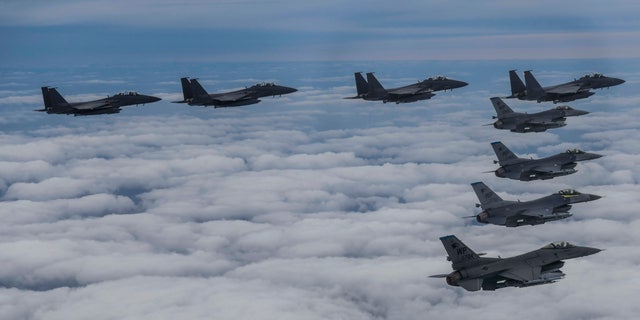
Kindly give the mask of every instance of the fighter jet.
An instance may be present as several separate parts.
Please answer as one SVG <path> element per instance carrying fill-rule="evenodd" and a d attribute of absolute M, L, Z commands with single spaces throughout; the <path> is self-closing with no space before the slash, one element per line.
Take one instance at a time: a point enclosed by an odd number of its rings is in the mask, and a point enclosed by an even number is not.
<path fill-rule="evenodd" d="M 487 186 L 482 182 L 476 182 L 471 185 L 480 202 L 476 207 L 481 207 L 483 211 L 474 217 L 480 223 L 500 225 L 508 227 L 516 227 L 526 225 L 534 225 L 543 224 L 548 221 L 553 221 L 563 219 L 573 215 L 568 211 L 572 208 L 571 204 L 596 200 L 601 198 L 600 196 L 591 194 L 584 194 L 572 189 L 566 189 L 550 195 L 537 199 L 529 201 L 505 201 Z"/>
<path fill-rule="evenodd" d="M 157 97 L 140 94 L 136 92 L 124 92 L 105 98 L 92 101 L 68 103 L 55 88 L 47 87 L 41 87 L 45 108 L 33 111 L 44 112 L 51 114 L 72 114 L 76 116 L 106 114 L 120 113 L 122 106 L 137 105 L 143 105 L 147 103 L 151 103 L 162 100 Z"/>
<path fill-rule="evenodd" d="M 493 163 L 497 163 L 501 166 L 495 171 L 495 175 L 498 177 L 524 181 L 539 180 L 537 179 L 545 180 L 560 176 L 569 175 L 578 171 L 574 169 L 579 161 L 597 159 L 603 156 L 595 153 L 588 153 L 578 149 L 570 149 L 555 155 L 539 159 L 527 159 L 518 157 L 507 147 L 500 141 L 491 143 L 498 160 Z"/>
<path fill-rule="evenodd" d="M 235 107 L 255 104 L 261 102 L 258 98 L 270 96 L 279 96 L 291 93 L 298 91 L 296 89 L 284 86 L 277 85 L 273 83 L 260 83 L 244 89 L 223 93 L 209 94 L 200 84 L 197 79 L 181 78 L 181 81 L 184 99 L 181 101 L 174 101 L 174 103 L 186 103 L 190 105 L 222 107 Z"/>
<path fill-rule="evenodd" d="M 500 97 L 494 97 L 490 99 L 498 116 L 493 116 L 493 119 L 499 119 L 492 124 L 497 129 L 508 129 L 512 132 L 526 133 L 527 132 L 543 132 L 550 129 L 566 126 L 566 117 L 585 115 L 590 112 L 574 109 L 568 106 L 560 106 L 541 112 L 530 114 L 518 112 L 514 112 Z"/>
<path fill-rule="evenodd" d="M 546 87 L 541 86 L 530 71 L 524 71 L 526 87 L 513 69 L 509 71 L 512 95 L 507 98 L 517 98 L 521 100 L 531 100 L 539 102 L 546 101 L 553 101 L 554 103 L 570 101 L 587 98 L 594 94 L 590 89 L 599 89 L 619 85 L 625 82 L 624 80 L 611 77 L 607 77 L 598 73 L 586 75 L 573 81 L 558 85 Z"/>
<path fill-rule="evenodd" d="M 391 102 L 400 103 L 409 103 L 429 99 L 434 96 L 434 91 L 450 90 L 468 85 L 466 82 L 449 79 L 443 76 L 431 77 L 417 83 L 402 87 L 391 89 L 385 89 L 372 73 L 366 73 L 367 79 L 366 81 L 360 72 L 354 73 L 357 91 L 357 95 L 353 97 L 348 97 L 344 99 L 361 99 L 369 101 L 383 101 L 383 103 Z"/>
<path fill-rule="evenodd" d="M 452 262 L 453 273 L 447 274 L 432 275 L 431 278 L 445 278 L 447 283 L 452 286 L 459 286 L 468 291 L 477 291 L 481 289 L 490 291 L 508 287 L 525 287 L 553 283 L 563 278 L 565 274 L 560 270 L 564 265 L 564 260 L 591 255 L 603 251 L 600 249 L 573 245 L 568 242 L 557 242 L 551 243 L 539 249 L 517 256 L 506 258 L 497 258 L 481 257 L 482 253 L 476 253 L 453 234 L 439 238 L 448 254 L 447 260 Z"/>

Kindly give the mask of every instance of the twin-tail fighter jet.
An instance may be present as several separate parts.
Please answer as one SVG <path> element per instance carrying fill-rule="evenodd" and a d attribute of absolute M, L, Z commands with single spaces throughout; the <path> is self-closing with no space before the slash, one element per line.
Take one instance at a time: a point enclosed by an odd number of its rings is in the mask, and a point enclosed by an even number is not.
<path fill-rule="evenodd" d="M 452 286 L 459 286 L 468 291 L 493 290 L 509 287 L 525 287 L 553 283 L 563 278 L 565 274 L 560 270 L 564 265 L 564 260 L 587 256 L 600 252 L 600 249 L 573 245 L 567 242 L 554 242 L 534 251 L 508 258 L 499 258 L 481 257 L 482 253 L 476 253 L 454 235 L 450 235 L 439 238 L 448 254 L 447 260 L 452 262 L 453 273 L 429 276 L 433 278 L 445 278 L 447 283 Z"/>
<path fill-rule="evenodd" d="M 566 117 L 585 115 L 590 112 L 574 109 L 568 106 L 560 106 L 541 112 L 529 114 L 527 113 L 515 112 L 499 97 L 490 98 L 497 115 L 492 118 L 497 119 L 492 125 L 497 129 L 507 129 L 513 132 L 525 133 L 528 132 L 543 132 L 550 129 L 566 126 Z"/>
<path fill-rule="evenodd" d="M 476 220 L 480 223 L 500 225 L 508 227 L 516 227 L 526 225 L 534 225 L 543 224 L 548 221 L 553 221 L 567 218 L 573 215 L 568 211 L 572 208 L 571 204 L 596 200 L 601 198 L 600 196 L 591 194 L 584 194 L 572 189 L 566 189 L 550 195 L 537 199 L 529 201 L 510 201 L 504 200 L 486 185 L 482 182 L 476 182 L 471 185 L 480 202 L 476 207 L 481 207 L 482 212 L 475 216 Z"/>
<path fill-rule="evenodd" d="M 357 95 L 353 97 L 348 97 L 344 99 L 361 99 L 369 101 L 383 101 L 383 103 L 391 102 L 400 103 L 407 103 L 430 99 L 431 97 L 435 96 L 434 91 L 450 90 L 468 85 L 466 82 L 450 79 L 443 76 L 431 77 L 417 83 L 402 87 L 390 89 L 385 89 L 376 78 L 373 73 L 366 73 L 367 79 L 365 80 L 361 72 L 354 73 L 357 91 Z"/>
<path fill-rule="evenodd" d="M 296 89 L 284 86 L 277 85 L 273 83 L 260 83 L 244 89 L 223 93 L 209 94 L 200 84 L 197 79 L 181 78 L 183 97 L 183 101 L 174 101 L 174 103 L 186 103 L 190 105 L 201 106 L 214 106 L 215 108 L 226 107 L 235 107 L 255 104 L 260 102 L 259 97 L 278 96 L 298 91 Z"/>
<path fill-rule="evenodd" d="M 509 72 L 512 95 L 506 98 L 517 98 L 521 100 L 527 100 L 541 102 L 543 101 L 564 102 L 587 98 L 595 93 L 589 90 L 604 88 L 619 85 L 625 82 L 624 80 L 611 77 L 607 77 L 598 73 L 586 75 L 573 81 L 557 85 L 546 87 L 542 87 L 530 71 L 524 71 L 525 80 L 524 84 L 514 70 L 510 70 Z"/>
<path fill-rule="evenodd" d="M 516 155 L 506 146 L 501 141 L 491 143 L 498 160 L 493 162 L 499 164 L 501 167 L 494 171 L 497 177 L 506 178 L 523 181 L 540 180 L 545 180 L 554 178 L 560 176 L 568 175 L 577 172 L 576 167 L 578 161 L 583 161 L 597 159 L 603 156 L 595 153 L 590 153 L 577 149 L 569 149 L 562 153 L 539 159 L 531 159 L 521 158 Z"/>
<path fill-rule="evenodd" d="M 124 92 L 105 98 L 91 101 L 81 102 L 67 102 L 55 88 L 47 87 L 41 87 L 45 108 L 34 111 L 44 112 L 51 114 L 64 114 L 77 116 L 120 113 L 122 106 L 137 105 L 143 105 L 147 103 L 152 103 L 161 100 L 157 97 L 140 94 L 136 92 Z"/>

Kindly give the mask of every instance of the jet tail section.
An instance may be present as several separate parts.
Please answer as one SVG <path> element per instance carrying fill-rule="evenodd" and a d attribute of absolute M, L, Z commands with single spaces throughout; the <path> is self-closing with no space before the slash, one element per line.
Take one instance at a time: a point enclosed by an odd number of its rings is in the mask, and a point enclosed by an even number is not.
<path fill-rule="evenodd" d="M 55 88 L 42 87 L 43 100 L 46 108 L 42 111 L 50 111 L 65 112 L 72 109 L 71 106 L 61 95 Z"/>
<path fill-rule="evenodd" d="M 181 82 L 183 93 L 183 97 L 185 102 L 188 101 L 193 98 L 193 94 L 191 89 L 191 85 L 188 78 L 181 78 Z"/>
<path fill-rule="evenodd" d="M 512 95 L 509 97 L 521 97 L 526 95 L 526 89 L 525 85 L 519 77 L 516 72 L 516 70 L 510 70 L 509 73 L 511 89 Z"/>
<path fill-rule="evenodd" d="M 460 240 L 454 235 L 450 235 L 439 238 L 441 241 L 448 255 L 448 260 L 452 261 L 452 268 L 456 270 L 468 265 L 473 262 L 479 260 L 480 256 L 467 246 Z"/>
<path fill-rule="evenodd" d="M 538 100 L 544 96 L 545 92 L 541 85 L 540 85 L 531 72 L 532 71 L 525 71 L 524 73 L 525 77 L 525 81 L 527 90 L 527 96 L 529 100 Z"/>
<path fill-rule="evenodd" d="M 356 82 L 357 96 L 360 97 L 366 95 L 369 91 L 368 85 L 367 81 L 363 77 L 361 72 L 356 72 L 358 73 L 354 73 L 355 81 Z"/>
<path fill-rule="evenodd" d="M 499 142 L 495 142 L 491 143 L 492 146 L 495 153 L 498 158 L 498 163 L 501 165 L 512 163 L 519 159 L 509 148 L 505 146 L 502 142 L 498 141 Z"/>
<path fill-rule="evenodd" d="M 494 98 L 490 98 L 490 99 L 497 114 L 497 118 L 501 118 L 505 115 L 507 114 L 514 113 L 514 112 L 501 98 L 497 97 L 492 97 Z"/>
<path fill-rule="evenodd" d="M 208 93 L 206 91 L 196 79 L 191 79 L 190 82 L 190 89 L 192 96 L 192 102 L 199 104 L 203 104 L 207 105 L 208 103 L 212 102 L 212 100 Z"/>
<path fill-rule="evenodd" d="M 386 91 L 379 81 L 375 77 L 373 73 L 367 73 L 368 93 L 369 96 L 376 97 L 383 97 L 386 95 Z"/>
<path fill-rule="evenodd" d="M 479 200 L 482 208 L 484 208 L 491 204 L 504 201 L 504 200 L 486 185 L 482 182 L 476 182 L 471 184 L 471 185 Z"/>

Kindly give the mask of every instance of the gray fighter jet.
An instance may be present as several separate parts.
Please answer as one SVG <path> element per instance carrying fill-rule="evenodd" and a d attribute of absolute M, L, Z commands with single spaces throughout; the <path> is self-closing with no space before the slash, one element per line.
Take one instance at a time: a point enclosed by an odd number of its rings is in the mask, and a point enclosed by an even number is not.
<path fill-rule="evenodd" d="M 152 103 L 161 100 L 157 97 L 140 94 L 136 92 L 124 92 L 105 98 L 92 101 L 68 103 L 55 88 L 47 87 L 41 87 L 45 108 L 33 111 L 44 112 L 51 114 L 72 114 L 76 116 L 106 114 L 120 113 L 122 106 L 137 105 L 143 105 L 147 103 Z"/>
<path fill-rule="evenodd" d="M 624 80 L 611 77 L 607 77 L 598 73 L 586 75 L 573 81 L 558 85 L 546 87 L 542 87 L 529 70 L 524 72 L 526 86 L 518 76 L 514 70 L 509 71 L 512 95 L 507 98 L 517 98 L 521 100 L 531 100 L 539 102 L 546 101 L 553 101 L 554 103 L 570 101 L 587 98 L 594 94 L 590 89 L 599 89 L 619 85 L 625 82 Z"/>
<path fill-rule="evenodd" d="M 417 83 L 402 87 L 391 89 L 385 89 L 372 73 L 366 73 L 367 79 L 366 81 L 360 72 L 354 73 L 357 91 L 357 95 L 353 97 L 348 97 L 344 99 L 361 99 L 369 101 L 383 101 L 383 103 L 391 102 L 400 103 L 409 103 L 429 99 L 436 95 L 432 92 L 450 90 L 468 85 L 466 82 L 450 79 L 443 76 L 431 77 Z"/>
<path fill-rule="evenodd" d="M 490 99 L 497 114 L 493 119 L 498 119 L 492 124 L 497 129 L 508 129 L 513 132 L 525 133 L 528 132 L 543 132 L 550 129 L 566 126 L 566 117 L 585 115 L 590 112 L 574 109 L 568 106 L 560 106 L 541 112 L 529 114 L 528 113 L 514 112 L 500 97 L 494 97 Z"/>
<path fill-rule="evenodd" d="M 480 207 L 484 210 L 475 217 L 478 222 L 488 224 L 502 225 L 508 227 L 516 227 L 524 225 L 535 225 L 542 224 L 548 221 L 553 221 L 563 219 L 573 215 L 568 211 L 572 208 L 571 204 L 596 200 L 601 198 L 600 196 L 591 194 L 584 194 L 572 189 L 566 189 L 550 195 L 537 199 L 529 201 L 505 201 L 492 190 L 482 182 L 476 182 L 471 185 L 480 202 L 476 207 Z"/>
<path fill-rule="evenodd" d="M 588 153 L 578 149 L 570 149 L 555 155 L 539 159 L 531 159 L 519 158 L 508 148 L 500 141 L 491 143 L 498 160 L 493 163 L 497 163 L 501 166 L 495 172 L 495 176 L 503 178 L 508 178 L 521 181 L 542 180 L 551 179 L 555 177 L 567 175 L 577 172 L 574 168 L 576 167 L 578 161 L 597 159 L 603 156 L 595 153 Z"/>
<path fill-rule="evenodd" d="M 174 101 L 174 103 L 186 103 L 190 105 L 222 107 L 234 107 L 255 104 L 260 102 L 259 98 L 270 96 L 279 96 L 291 93 L 298 91 L 296 89 L 284 86 L 277 85 L 273 83 L 260 83 L 247 88 L 224 93 L 210 94 L 201 86 L 197 79 L 181 78 L 181 81 L 184 99 L 181 101 Z"/>
<path fill-rule="evenodd" d="M 508 287 L 525 287 L 553 283 L 563 278 L 565 274 L 560 270 L 564 265 L 564 260 L 591 255 L 603 251 L 600 249 L 573 245 L 567 242 L 557 242 L 551 243 L 539 249 L 517 256 L 506 258 L 498 258 L 480 257 L 484 254 L 476 253 L 453 234 L 439 238 L 448 254 L 447 260 L 452 262 L 453 273 L 447 274 L 432 275 L 431 278 L 445 278 L 447 283 L 452 286 L 459 286 L 469 291 L 487 290 L 491 291 Z"/>

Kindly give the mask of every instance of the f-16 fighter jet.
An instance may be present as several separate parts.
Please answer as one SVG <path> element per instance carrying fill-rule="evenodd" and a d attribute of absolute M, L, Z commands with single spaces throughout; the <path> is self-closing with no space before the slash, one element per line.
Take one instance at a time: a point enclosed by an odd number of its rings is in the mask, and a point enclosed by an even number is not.
<path fill-rule="evenodd" d="M 65 100 L 55 88 L 47 87 L 41 87 L 45 108 L 34 111 L 44 112 L 51 114 L 72 114 L 76 116 L 87 115 L 110 114 L 121 112 L 121 107 L 132 105 L 142 105 L 162 100 L 153 96 L 143 95 L 136 92 L 124 92 L 105 98 L 92 101 L 82 102 L 74 102 L 70 103 Z"/>
<path fill-rule="evenodd" d="M 611 77 L 607 77 L 598 73 L 586 75 L 573 81 L 558 85 L 546 87 L 542 87 L 530 71 L 524 71 L 526 87 L 513 69 L 509 71 L 512 95 L 507 98 L 517 98 L 521 100 L 531 100 L 539 102 L 546 101 L 553 101 L 554 103 L 570 101 L 587 98 L 594 94 L 590 89 L 596 89 L 609 87 L 619 85 L 625 82 L 624 80 Z"/>
<path fill-rule="evenodd" d="M 504 200 L 482 182 L 476 182 L 471 185 L 480 202 L 476 207 L 480 207 L 484 210 L 474 217 L 480 223 L 500 225 L 511 227 L 516 227 L 524 225 L 535 225 L 542 224 L 548 221 L 553 221 L 563 219 L 573 215 L 568 211 L 572 208 L 571 204 L 596 200 L 601 198 L 600 196 L 591 194 L 583 194 L 575 190 L 571 189 L 562 190 L 556 193 L 537 199 L 529 201 L 508 201 Z"/>
<path fill-rule="evenodd" d="M 555 155 L 539 159 L 527 159 L 518 157 L 501 142 L 493 142 L 491 144 L 495 153 L 499 160 L 493 162 L 498 163 L 501 167 L 494 171 L 497 177 L 506 178 L 523 181 L 528 181 L 542 179 L 542 180 L 551 179 L 555 177 L 567 175 L 577 172 L 574 168 L 576 167 L 578 161 L 582 161 L 596 159 L 603 156 L 595 153 L 588 153 L 578 149 L 571 149 Z"/>
<path fill-rule="evenodd" d="M 452 286 L 459 286 L 468 291 L 489 290 L 491 291 L 507 287 L 525 287 L 553 283 L 563 278 L 565 274 L 560 270 L 564 265 L 564 260 L 587 256 L 600 252 L 600 249 L 573 245 L 567 242 L 554 242 L 534 251 L 508 258 L 496 258 L 482 257 L 467 246 L 454 235 L 450 235 L 439 238 L 448 254 L 447 260 L 452 262 L 453 273 L 429 276 L 435 278 L 445 278 L 447 283 Z"/>
<path fill-rule="evenodd" d="M 590 112 L 574 109 L 568 106 L 560 106 L 541 112 L 529 114 L 528 113 L 514 112 L 500 97 L 494 97 L 490 99 L 498 116 L 493 116 L 493 119 L 498 119 L 492 125 L 497 129 L 507 129 L 513 132 L 525 133 L 528 132 L 543 132 L 550 129 L 566 126 L 566 117 L 585 115 Z"/>
<path fill-rule="evenodd" d="M 223 93 L 209 94 L 200 84 L 197 79 L 181 78 L 181 81 L 184 99 L 181 101 L 174 101 L 174 103 L 186 103 L 190 105 L 222 107 L 234 107 L 255 104 L 260 102 L 259 98 L 270 96 L 278 96 L 298 91 L 296 89 L 284 86 L 277 85 L 273 83 L 260 83 L 244 89 Z"/>
<path fill-rule="evenodd" d="M 354 73 L 357 91 L 357 95 L 353 97 L 348 97 L 344 99 L 361 99 L 369 101 L 383 101 L 383 103 L 391 102 L 400 103 L 409 103 L 429 99 L 434 96 L 434 91 L 450 90 L 466 86 L 468 83 L 461 81 L 450 79 L 443 76 L 431 77 L 417 83 L 402 87 L 391 89 L 385 89 L 372 73 L 366 73 L 367 79 L 366 81 L 360 72 Z"/>

